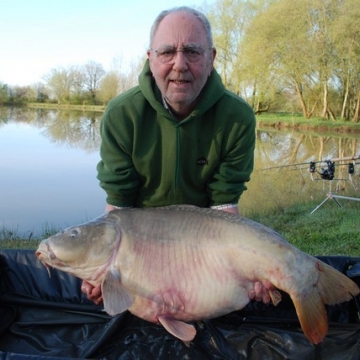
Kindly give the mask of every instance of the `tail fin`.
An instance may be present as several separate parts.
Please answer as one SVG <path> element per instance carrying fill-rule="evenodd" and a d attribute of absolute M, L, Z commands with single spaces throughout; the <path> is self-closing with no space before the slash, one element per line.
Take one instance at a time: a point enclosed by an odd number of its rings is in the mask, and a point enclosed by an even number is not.
<path fill-rule="evenodd" d="M 359 287 L 349 278 L 332 267 L 318 260 L 317 265 L 319 272 L 320 276 L 317 284 L 317 288 L 324 303 L 329 305 L 351 300 L 352 298 L 360 293 Z"/>
<path fill-rule="evenodd" d="M 356 284 L 346 276 L 330 266 L 318 260 L 317 259 L 316 265 L 319 271 L 319 278 L 317 283 L 313 286 L 309 283 L 309 288 L 307 293 L 296 294 L 291 296 L 293 302 L 302 328 L 305 335 L 312 343 L 317 344 L 321 342 L 326 335 L 328 328 L 327 316 L 324 304 L 330 305 L 350 300 L 355 296 L 359 294 L 360 290 Z"/>

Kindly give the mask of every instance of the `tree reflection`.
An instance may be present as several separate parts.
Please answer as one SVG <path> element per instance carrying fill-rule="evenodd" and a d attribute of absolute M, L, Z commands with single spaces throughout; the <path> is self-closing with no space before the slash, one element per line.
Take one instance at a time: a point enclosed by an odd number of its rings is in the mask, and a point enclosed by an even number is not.
<path fill-rule="evenodd" d="M 41 134 L 46 137 L 52 142 L 59 145 L 65 145 L 72 148 L 79 148 L 89 152 L 98 151 L 100 144 L 99 124 L 102 114 L 97 112 L 90 112 L 55 110 L 18 108 L 8 108 L 5 118 L 15 122 L 31 124 L 31 125 L 42 129 Z"/>
<path fill-rule="evenodd" d="M 327 135 L 315 133 L 305 133 L 274 130 L 275 131 L 257 131 L 257 142 L 255 152 L 255 169 L 248 184 L 248 190 L 243 195 L 240 201 L 240 211 L 245 215 L 254 211 L 259 211 L 259 203 L 264 211 L 275 208 L 283 208 L 289 206 L 294 202 L 309 201 L 323 197 L 329 191 L 345 191 L 347 195 L 359 197 L 358 189 L 360 161 L 339 160 L 348 157 L 358 157 L 360 153 L 360 147 L 356 136 L 336 134 L 332 135 Z M 333 180 L 323 180 L 319 174 L 327 165 L 326 160 L 335 159 L 335 175 Z M 312 175 L 310 171 L 310 161 L 316 161 L 316 173 Z M 349 162 L 354 162 L 354 174 L 348 174 Z"/>
<path fill-rule="evenodd" d="M 297 168 L 305 163 L 310 163 L 310 161 L 315 161 L 320 162 L 328 159 L 355 156 L 359 154 L 359 143 L 355 134 L 352 138 L 350 134 L 343 135 L 339 134 L 326 135 L 296 132 L 276 131 L 265 131 L 259 130 L 257 134 L 257 143 L 255 153 L 255 168 L 259 170 L 272 168 L 291 167 Z"/>
<path fill-rule="evenodd" d="M 83 149 L 89 152 L 98 150 L 100 145 L 99 124 L 101 115 L 98 113 L 93 113 L 85 114 L 72 111 L 59 111 L 53 119 L 48 119 L 42 134 L 51 139 L 51 141 L 57 144 L 65 144 L 71 147 L 75 147 Z"/>

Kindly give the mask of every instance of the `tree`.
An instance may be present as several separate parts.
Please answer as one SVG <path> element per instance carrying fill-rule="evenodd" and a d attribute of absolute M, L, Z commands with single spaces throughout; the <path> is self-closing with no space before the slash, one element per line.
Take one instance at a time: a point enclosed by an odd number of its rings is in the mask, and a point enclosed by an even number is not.
<path fill-rule="evenodd" d="M 94 61 L 89 61 L 81 68 L 82 78 L 82 84 L 85 90 L 90 96 L 93 105 L 96 101 L 96 97 L 100 84 L 102 78 L 106 73 L 101 64 Z"/>
<path fill-rule="evenodd" d="M 254 57 L 250 56 L 244 48 L 244 39 L 246 38 L 249 25 L 257 15 L 264 11 L 274 1 L 268 0 L 256 0 L 250 1 L 236 0 L 232 1 L 228 0 L 218 0 L 207 12 L 209 19 L 213 25 L 213 30 L 214 44 L 217 50 L 217 56 L 215 65 L 221 76 L 226 87 L 245 98 L 254 108 L 259 108 L 266 102 L 257 95 L 261 92 L 265 97 L 269 92 L 271 81 L 267 66 L 264 69 L 259 66 L 254 67 L 254 60 L 258 55 Z M 274 88 L 270 92 L 275 93 Z"/>
<path fill-rule="evenodd" d="M 40 82 L 37 83 L 33 85 L 33 89 L 35 93 L 35 101 L 41 103 L 45 102 L 48 98 L 47 90 L 44 84 Z"/>
<path fill-rule="evenodd" d="M 8 102 L 9 100 L 9 92 L 8 85 L 0 82 L 0 104 L 3 104 Z"/>
<path fill-rule="evenodd" d="M 357 0 L 347 0 L 339 10 L 339 14 L 334 21 L 334 25 L 332 29 L 332 34 L 335 43 L 337 54 L 337 59 L 336 68 L 334 72 L 336 79 L 339 84 L 339 89 L 341 92 L 341 119 L 351 119 L 355 122 L 359 121 L 360 115 L 359 113 L 360 105 L 360 25 L 359 21 L 360 15 L 360 8 Z"/>
<path fill-rule="evenodd" d="M 15 104 L 22 104 L 28 102 L 33 99 L 33 94 L 32 90 L 30 86 L 11 86 L 9 90 L 10 98 L 10 102 L 11 102 Z"/>
<path fill-rule="evenodd" d="M 137 79 L 145 61 L 144 57 L 137 58 L 139 59 L 131 61 L 130 67 L 128 71 L 124 71 L 121 57 L 113 59 L 110 71 L 102 78 L 98 92 L 98 99 L 103 102 L 107 102 L 114 97 L 119 94 L 129 89 L 137 84 Z"/>
<path fill-rule="evenodd" d="M 283 0 L 271 4 L 263 11 L 258 14 L 248 26 L 243 48 L 249 65 L 249 76 L 254 73 L 258 84 L 258 88 L 263 90 L 257 94 L 261 99 L 274 82 L 277 88 L 289 90 L 297 95 L 304 117 L 308 118 L 312 113 L 308 106 L 308 101 L 305 93 L 312 88 L 314 62 L 313 53 L 309 45 L 309 39 L 307 34 L 308 26 L 308 10 L 306 0 L 299 2 L 294 7 L 294 2 L 290 0 Z"/>
<path fill-rule="evenodd" d="M 334 24 L 344 6 L 346 1 L 336 0 L 304 0 L 295 4 L 290 0 L 282 0 L 272 4 L 264 11 L 256 17 L 247 30 L 245 44 L 245 48 L 257 66 L 263 69 L 271 69 L 271 71 L 284 87 L 292 90 L 297 95 L 304 117 L 310 118 L 315 110 L 319 108 L 319 113 L 322 117 L 335 119 L 334 113 L 330 106 L 330 91 L 336 91 L 336 85 L 334 74 L 338 66 L 339 55 L 336 49 L 336 43 L 333 33 Z M 256 60 L 254 53 L 261 54 L 261 58 Z M 319 104 L 322 104 L 321 111 Z"/>
<path fill-rule="evenodd" d="M 75 66 L 71 66 L 67 68 L 61 67 L 56 69 L 52 69 L 49 74 L 45 75 L 44 78 L 51 93 L 55 98 L 59 104 L 70 100 L 71 96 L 71 92 L 78 86 L 79 82 L 79 72 Z"/>
<path fill-rule="evenodd" d="M 109 72 L 103 77 L 98 90 L 98 99 L 104 103 L 106 103 L 119 94 L 119 92 L 121 81 L 119 74 L 115 71 L 114 70 Z"/>
<path fill-rule="evenodd" d="M 244 35 L 244 31 L 249 15 L 249 9 L 252 5 L 253 1 L 246 2 L 239 0 L 219 0 L 207 10 L 207 15 L 210 21 L 213 25 L 212 27 L 214 44 L 217 51 L 216 62 L 216 66 L 220 73 L 226 87 L 231 88 L 236 92 L 233 75 L 234 71 L 241 61 L 239 57 L 242 53 L 241 48 L 242 40 Z"/>
<path fill-rule="evenodd" d="M 246 98 L 258 114 L 269 109 L 283 97 L 285 104 L 285 98 L 292 99 L 294 93 L 298 100 L 297 108 L 302 111 L 304 117 L 309 118 L 315 113 L 325 118 L 335 119 L 336 113 L 342 108 L 342 117 L 351 113 L 357 120 L 360 109 L 359 82 L 359 64 L 360 8 L 357 0 L 304 0 L 295 2 L 291 0 L 266 1 L 262 0 L 245 1 L 218 0 L 209 11 L 209 17 L 213 24 L 215 44 L 218 50 L 218 55 L 216 65 L 227 87 Z"/>

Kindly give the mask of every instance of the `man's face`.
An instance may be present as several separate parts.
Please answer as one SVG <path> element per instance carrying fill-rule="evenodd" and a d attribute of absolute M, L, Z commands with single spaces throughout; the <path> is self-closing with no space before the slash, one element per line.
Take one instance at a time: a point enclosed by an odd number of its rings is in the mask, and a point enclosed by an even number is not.
<path fill-rule="evenodd" d="M 163 96 L 173 112 L 180 117 L 186 117 L 192 111 L 196 104 L 197 99 L 209 76 L 213 67 L 213 63 L 215 56 L 215 50 L 210 48 L 207 40 L 206 33 L 200 20 L 190 13 L 184 12 L 176 12 L 168 15 L 162 20 L 154 36 L 148 55 L 151 70 L 157 84 Z"/>

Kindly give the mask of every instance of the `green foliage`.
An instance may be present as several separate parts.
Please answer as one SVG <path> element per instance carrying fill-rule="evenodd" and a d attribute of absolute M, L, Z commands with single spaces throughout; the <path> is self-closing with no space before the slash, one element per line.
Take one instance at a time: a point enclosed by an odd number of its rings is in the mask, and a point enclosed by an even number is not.
<path fill-rule="evenodd" d="M 2 84 L 0 81 L 0 104 L 4 104 L 8 102 L 9 100 L 9 93 L 8 86 L 6 84 Z"/>
<path fill-rule="evenodd" d="M 247 100 L 257 113 L 268 111 L 287 111 L 302 112 L 304 118 L 309 118 L 315 115 L 334 120 L 338 118 L 359 122 L 360 62 L 360 22 L 355 19 L 360 19 L 360 7 L 356 5 L 357 0 L 333 1 L 311 0 L 295 1 L 291 0 L 269 1 L 256 0 L 250 1 L 236 1 L 220 0 L 208 12 L 213 24 L 216 46 L 220 46 L 217 66 L 227 86 Z"/>

